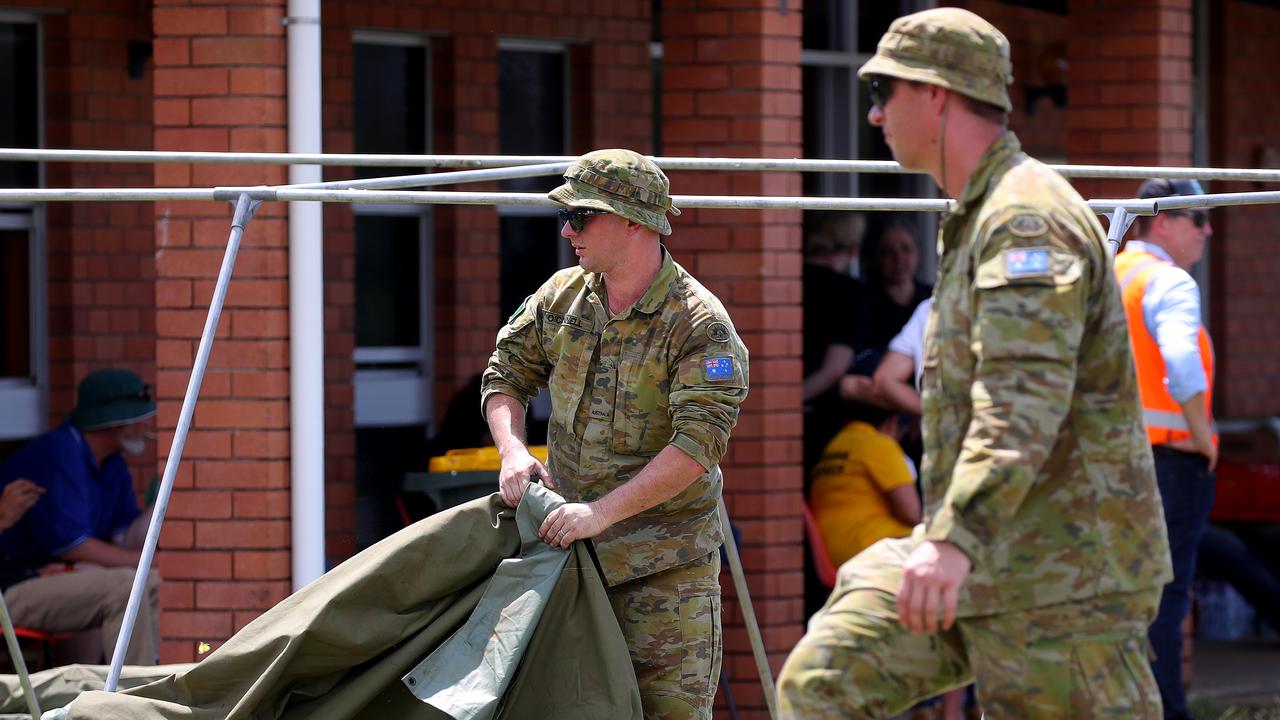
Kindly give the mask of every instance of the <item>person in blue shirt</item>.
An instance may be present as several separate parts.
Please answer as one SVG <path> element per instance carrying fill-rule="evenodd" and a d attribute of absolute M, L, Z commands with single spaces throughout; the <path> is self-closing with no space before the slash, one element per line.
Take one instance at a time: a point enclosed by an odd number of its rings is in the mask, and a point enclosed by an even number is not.
<path fill-rule="evenodd" d="M 107 368 L 90 374 L 78 386 L 77 403 L 66 422 L 32 440 L 0 464 L 0 486 L 5 494 L 19 494 L 28 507 L 11 526 L 0 530 L 0 584 L 14 624 L 50 632 L 74 632 L 101 627 L 103 656 L 89 661 L 110 658 L 121 625 L 147 525 L 136 502 L 132 478 L 124 456 L 141 454 L 145 450 L 149 426 L 156 411 L 149 389 L 133 371 Z M 125 662 L 132 665 L 154 665 L 158 654 L 158 577 L 153 570 L 148 583 L 148 599 L 141 606 Z"/>

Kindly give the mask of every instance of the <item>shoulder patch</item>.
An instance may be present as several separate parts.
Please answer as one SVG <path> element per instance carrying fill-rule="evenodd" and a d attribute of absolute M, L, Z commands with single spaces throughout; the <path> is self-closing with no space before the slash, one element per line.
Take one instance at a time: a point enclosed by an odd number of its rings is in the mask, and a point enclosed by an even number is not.
<path fill-rule="evenodd" d="M 718 321 L 709 324 L 706 331 L 708 337 L 713 341 L 718 342 L 726 342 L 731 338 L 731 333 L 726 323 Z"/>
<path fill-rule="evenodd" d="M 1006 250 L 1001 254 L 1003 261 L 1005 275 L 1010 278 L 1044 275 L 1050 274 L 1050 253 L 1048 248 L 1023 248 Z"/>
<path fill-rule="evenodd" d="M 513 323 L 524 311 L 531 296 L 525 298 L 508 319 L 507 324 Z"/>
<path fill-rule="evenodd" d="M 703 360 L 705 374 L 708 381 L 726 380 L 732 380 L 735 375 L 733 357 L 708 357 Z"/>
<path fill-rule="evenodd" d="M 1043 236 L 1048 230 L 1048 225 L 1044 218 L 1034 213 L 1023 213 L 1014 217 L 1007 225 L 1010 233 L 1018 237 L 1029 238 Z"/>

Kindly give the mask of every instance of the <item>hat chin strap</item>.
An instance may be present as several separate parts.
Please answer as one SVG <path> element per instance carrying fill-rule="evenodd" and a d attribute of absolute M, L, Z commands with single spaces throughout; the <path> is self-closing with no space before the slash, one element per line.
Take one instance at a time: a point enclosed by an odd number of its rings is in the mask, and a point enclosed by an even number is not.
<path fill-rule="evenodd" d="M 946 168 L 945 135 L 946 137 L 949 104 L 951 95 L 951 91 L 947 89 L 947 93 L 942 111 L 941 124 L 942 125 L 939 138 L 940 154 L 940 170 L 941 180 L 940 184 L 944 193 L 948 192 L 946 186 L 947 179 Z"/>

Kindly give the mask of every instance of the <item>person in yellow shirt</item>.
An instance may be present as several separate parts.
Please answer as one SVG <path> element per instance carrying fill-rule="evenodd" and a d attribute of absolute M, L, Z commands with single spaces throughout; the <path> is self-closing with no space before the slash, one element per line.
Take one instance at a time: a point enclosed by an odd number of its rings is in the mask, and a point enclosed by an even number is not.
<path fill-rule="evenodd" d="M 851 411 L 852 418 L 826 447 L 812 474 L 810 505 L 832 562 L 838 566 L 882 538 L 907 536 L 921 517 L 921 502 L 907 458 L 894 437 L 897 431 L 897 416 L 883 409 L 859 404 Z"/>

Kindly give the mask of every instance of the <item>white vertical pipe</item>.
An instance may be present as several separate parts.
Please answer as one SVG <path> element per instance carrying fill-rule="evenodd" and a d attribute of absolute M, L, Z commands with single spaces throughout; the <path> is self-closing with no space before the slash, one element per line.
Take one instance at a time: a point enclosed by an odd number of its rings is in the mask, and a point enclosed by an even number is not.
<path fill-rule="evenodd" d="M 290 416 L 292 583 L 296 591 L 325 572 L 324 486 L 325 482 L 323 275 L 323 221 L 321 202 L 292 202 L 289 209 Z M 290 153 L 322 153 L 321 60 L 320 0 L 289 0 L 287 33 L 288 149 Z M 288 180 L 292 184 L 321 182 L 322 177 L 319 165 L 291 165 Z"/>

